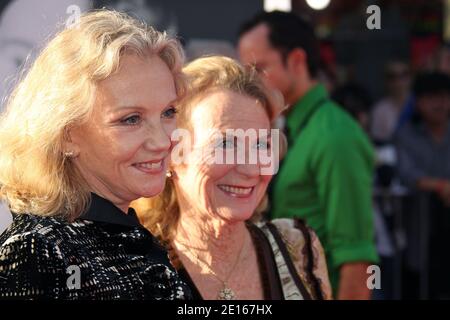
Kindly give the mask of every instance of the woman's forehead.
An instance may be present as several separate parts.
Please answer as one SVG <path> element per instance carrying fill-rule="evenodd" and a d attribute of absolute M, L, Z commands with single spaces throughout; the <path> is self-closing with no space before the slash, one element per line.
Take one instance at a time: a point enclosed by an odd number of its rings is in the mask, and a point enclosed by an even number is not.
<path fill-rule="evenodd" d="M 160 106 L 165 106 L 169 103 L 177 98 L 173 75 L 167 66 L 160 58 L 156 56 L 144 59 L 126 55 L 121 63 L 121 67 L 117 73 L 100 82 L 97 87 L 97 97 L 105 102 L 105 107 L 116 108 Z"/>
<path fill-rule="evenodd" d="M 246 95 L 234 92 L 230 90 L 225 89 L 212 92 L 196 103 L 190 115 L 190 120 L 194 126 L 225 127 L 229 126 L 251 127 L 253 126 L 262 127 L 270 126 L 270 120 L 265 110 L 261 104 L 256 98 Z"/>

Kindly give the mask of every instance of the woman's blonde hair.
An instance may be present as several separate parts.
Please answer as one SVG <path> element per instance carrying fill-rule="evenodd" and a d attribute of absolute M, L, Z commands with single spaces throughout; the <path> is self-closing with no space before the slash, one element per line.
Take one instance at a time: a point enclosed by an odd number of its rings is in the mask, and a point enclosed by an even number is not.
<path fill-rule="evenodd" d="M 184 53 L 178 41 L 122 13 L 106 10 L 98 10 L 83 15 L 76 24 L 59 32 L 42 51 L 24 78 L 19 83 L 8 99 L 6 110 L 0 119 L 0 195 L 9 205 L 12 212 L 19 213 L 29 213 L 45 216 L 61 215 L 70 220 L 77 218 L 85 211 L 90 201 L 89 187 L 74 166 L 73 162 L 65 157 L 63 147 L 68 135 L 68 129 L 73 126 L 77 126 L 88 120 L 93 108 L 97 83 L 115 73 L 118 69 L 122 55 L 129 52 L 143 57 L 158 55 L 167 65 L 173 74 L 178 94 L 183 91 L 184 83 L 181 71 L 184 61 Z"/>
<path fill-rule="evenodd" d="M 278 114 L 274 99 L 257 74 L 255 68 L 245 68 L 233 59 L 220 56 L 210 56 L 197 59 L 190 63 L 183 69 L 187 82 L 187 93 L 178 105 L 178 127 L 192 129 L 192 124 L 189 120 L 191 111 L 198 101 L 217 89 L 224 89 L 255 98 L 262 106 L 271 120 Z M 132 203 L 138 214 L 141 223 L 166 244 L 172 241 L 179 220 L 180 214 L 177 197 L 172 179 L 167 179 L 165 187 L 161 194 L 152 198 L 142 198 Z M 265 197 L 259 206 L 266 206 L 267 199 Z"/>

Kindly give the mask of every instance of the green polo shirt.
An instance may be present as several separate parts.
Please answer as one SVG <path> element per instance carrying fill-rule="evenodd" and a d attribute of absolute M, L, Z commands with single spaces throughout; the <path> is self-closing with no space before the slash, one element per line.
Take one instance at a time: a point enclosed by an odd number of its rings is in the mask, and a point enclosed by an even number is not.
<path fill-rule="evenodd" d="M 361 261 L 377 263 L 378 259 L 375 246 L 372 205 L 372 188 L 374 165 L 374 153 L 370 142 L 361 128 L 346 111 L 327 98 L 325 87 L 319 84 L 314 87 L 294 105 L 287 117 L 289 148 L 273 186 L 272 209 L 272 218 L 291 217 L 299 217 L 304 219 L 310 227 L 314 229 L 322 243 L 326 253 L 331 284 L 336 294 L 339 277 L 339 266 L 345 263 Z"/>

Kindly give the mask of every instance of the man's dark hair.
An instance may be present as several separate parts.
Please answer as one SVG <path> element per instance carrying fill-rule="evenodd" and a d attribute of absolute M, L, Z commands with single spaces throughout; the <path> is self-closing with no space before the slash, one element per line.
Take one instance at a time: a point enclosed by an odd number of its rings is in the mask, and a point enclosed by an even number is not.
<path fill-rule="evenodd" d="M 319 53 L 318 43 L 315 35 L 313 26 L 304 19 L 292 13 L 276 11 L 264 12 L 258 14 L 248 21 L 243 24 L 240 29 L 238 35 L 241 36 L 260 24 L 266 24 L 269 28 L 269 41 L 273 47 L 280 51 L 283 61 L 286 62 L 287 57 L 291 50 L 298 48 L 303 49 L 307 56 L 307 66 L 311 77 L 316 77 L 318 71 L 320 58 Z"/>
<path fill-rule="evenodd" d="M 450 76 L 444 73 L 434 71 L 436 72 L 430 72 L 418 74 L 416 78 L 413 85 L 413 91 L 415 96 L 418 97 L 429 94 L 450 93 Z"/>
<path fill-rule="evenodd" d="M 413 92 L 416 99 L 422 96 L 429 95 L 445 93 L 450 94 L 450 76 L 444 73 L 436 71 L 431 72 L 427 72 L 418 74 L 415 79 L 413 86 Z M 417 125 L 423 121 L 422 117 L 417 107 L 416 107 L 413 113 L 412 118 L 412 122 Z"/>

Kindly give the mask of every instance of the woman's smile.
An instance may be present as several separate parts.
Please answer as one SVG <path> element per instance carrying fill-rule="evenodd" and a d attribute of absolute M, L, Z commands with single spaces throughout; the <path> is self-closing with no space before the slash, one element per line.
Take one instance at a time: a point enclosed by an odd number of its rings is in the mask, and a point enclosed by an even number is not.
<path fill-rule="evenodd" d="M 144 173 L 149 174 L 159 174 L 163 172 L 163 170 L 166 166 L 166 158 L 161 159 L 157 160 L 152 160 L 144 162 L 134 163 L 132 166 L 136 169 Z"/>
<path fill-rule="evenodd" d="M 251 197 L 255 188 L 255 186 L 249 187 L 245 187 L 229 185 L 222 185 L 224 184 L 218 185 L 218 187 L 224 193 L 228 196 L 235 198 L 247 198 Z"/>

